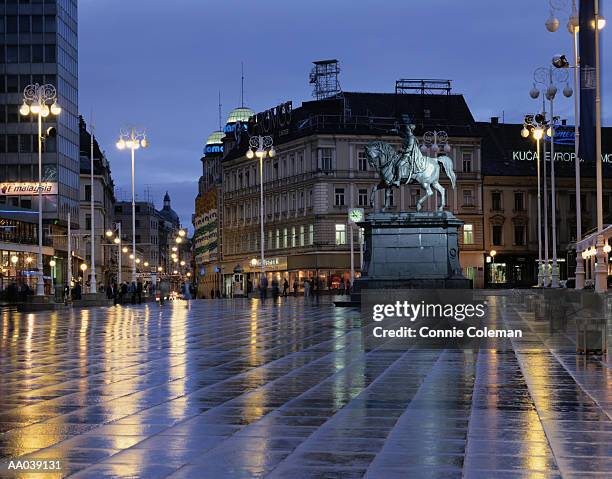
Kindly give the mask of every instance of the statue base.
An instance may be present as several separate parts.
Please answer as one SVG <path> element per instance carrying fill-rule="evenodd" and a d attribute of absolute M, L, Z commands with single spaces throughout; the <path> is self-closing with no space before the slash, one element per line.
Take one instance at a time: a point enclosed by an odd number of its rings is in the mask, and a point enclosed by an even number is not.
<path fill-rule="evenodd" d="M 464 223 L 449 212 L 443 211 L 437 212 L 410 212 L 400 213 L 380 212 L 368 214 L 365 220 L 358 225 L 364 229 L 365 241 L 364 261 L 362 277 L 356 280 L 353 290 L 355 295 L 359 295 L 362 289 L 467 289 L 472 287 L 471 281 L 463 276 L 459 259 L 458 233 Z"/>

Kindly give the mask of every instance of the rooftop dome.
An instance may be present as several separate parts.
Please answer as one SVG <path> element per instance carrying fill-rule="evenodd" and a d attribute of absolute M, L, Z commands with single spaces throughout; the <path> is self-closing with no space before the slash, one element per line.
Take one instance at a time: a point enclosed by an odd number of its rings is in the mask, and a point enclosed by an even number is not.
<path fill-rule="evenodd" d="M 235 123 L 239 121 L 243 122 L 247 122 L 251 116 L 255 115 L 254 111 L 247 107 L 238 107 L 231 111 L 229 115 L 226 124 Z"/>
<path fill-rule="evenodd" d="M 208 137 L 206 141 L 206 145 L 217 144 L 222 144 L 223 142 L 222 140 L 225 135 L 225 133 L 221 131 L 216 131 L 211 134 Z"/>

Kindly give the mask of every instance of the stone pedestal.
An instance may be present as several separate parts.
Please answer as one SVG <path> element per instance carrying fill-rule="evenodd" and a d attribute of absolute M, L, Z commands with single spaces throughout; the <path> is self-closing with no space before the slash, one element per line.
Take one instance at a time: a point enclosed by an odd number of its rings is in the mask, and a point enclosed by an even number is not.
<path fill-rule="evenodd" d="M 471 288 L 471 281 L 463 276 L 459 260 L 458 231 L 463 224 L 451 212 L 415 212 L 397 213 L 381 212 L 369 214 L 359 225 L 364 228 L 365 238 L 364 264 L 362 277 L 355 281 L 354 292 L 358 294 L 363 289 L 390 289 L 401 288 L 436 289 L 440 288 L 449 289 Z"/>

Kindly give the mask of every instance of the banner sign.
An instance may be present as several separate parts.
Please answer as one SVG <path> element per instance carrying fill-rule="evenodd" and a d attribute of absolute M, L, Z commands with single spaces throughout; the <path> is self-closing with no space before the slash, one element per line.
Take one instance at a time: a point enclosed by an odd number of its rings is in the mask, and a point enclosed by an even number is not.
<path fill-rule="evenodd" d="M 0 183 L 0 195 L 13 196 L 17 196 L 34 195 L 38 194 L 38 187 L 39 183 L 35 182 L 9 182 L 5 183 Z M 41 193 L 45 195 L 58 195 L 58 186 L 57 182 L 40 182 Z"/>

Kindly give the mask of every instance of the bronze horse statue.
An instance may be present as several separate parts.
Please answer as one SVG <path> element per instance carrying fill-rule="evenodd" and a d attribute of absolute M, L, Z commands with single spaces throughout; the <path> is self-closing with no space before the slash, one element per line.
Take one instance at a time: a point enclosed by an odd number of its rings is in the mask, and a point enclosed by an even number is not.
<path fill-rule="evenodd" d="M 418 146 L 417 140 L 413 133 L 414 125 L 409 125 L 406 129 L 403 151 L 398 152 L 388 143 L 381 141 L 370 142 L 365 148 L 368 164 L 378 171 L 381 181 L 372 191 L 370 198 L 370 206 L 374 205 L 375 192 L 381 189 L 385 189 L 384 204 L 383 209 L 389 207 L 392 192 L 392 188 L 415 181 L 419 183 L 425 190 L 425 195 L 419 199 L 416 207 L 419 212 L 424 202 L 433 195 L 432 187 L 440 193 L 441 201 L 438 211 L 442 211 L 446 205 L 446 198 L 445 189 L 439 184 L 440 163 L 449 178 L 453 189 L 455 188 L 456 178 L 453 168 L 453 161 L 448 155 L 440 155 L 435 158 L 424 155 Z"/>

